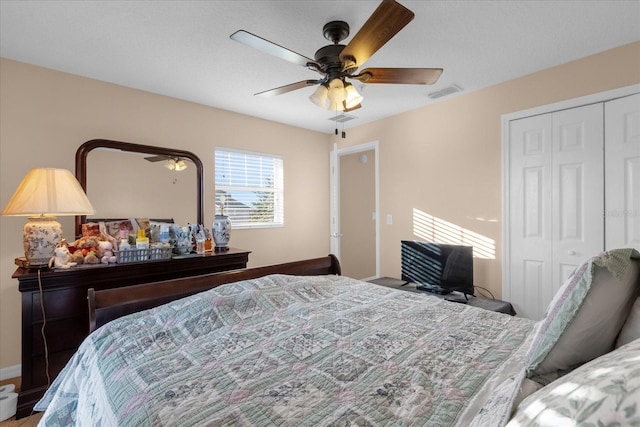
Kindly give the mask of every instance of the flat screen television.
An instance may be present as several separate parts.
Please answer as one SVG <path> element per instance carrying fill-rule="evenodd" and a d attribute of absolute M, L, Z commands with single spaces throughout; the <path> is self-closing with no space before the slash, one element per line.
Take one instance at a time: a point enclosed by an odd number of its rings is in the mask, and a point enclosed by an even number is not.
<path fill-rule="evenodd" d="M 401 245 L 401 270 L 402 280 L 415 283 L 419 289 L 439 294 L 448 294 L 456 290 L 466 295 L 474 295 L 473 274 L 473 247 L 465 246 L 402 240 Z"/>

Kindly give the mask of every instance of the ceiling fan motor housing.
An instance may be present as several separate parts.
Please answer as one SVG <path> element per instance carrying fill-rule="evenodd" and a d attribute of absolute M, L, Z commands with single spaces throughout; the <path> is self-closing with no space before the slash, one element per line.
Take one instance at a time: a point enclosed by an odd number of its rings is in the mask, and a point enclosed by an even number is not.
<path fill-rule="evenodd" d="M 321 48 L 315 53 L 314 58 L 321 66 L 321 70 L 329 75 L 330 78 L 340 77 L 342 69 L 342 62 L 340 58 L 340 54 L 345 47 L 345 45 L 337 44 L 332 45 L 328 45 Z"/>
<path fill-rule="evenodd" d="M 348 37 L 350 30 L 349 26 L 346 22 L 342 21 L 332 21 L 324 25 L 323 30 L 323 34 L 325 38 L 335 44 L 337 44 Z"/>
<path fill-rule="evenodd" d="M 324 25 L 323 30 L 323 34 L 325 38 L 335 44 L 322 47 L 315 53 L 314 58 L 321 66 L 321 71 L 327 74 L 327 81 L 341 77 L 345 66 L 340 58 L 341 51 L 347 46 L 338 43 L 348 37 L 350 30 L 348 23 L 341 21 L 331 21 Z"/>

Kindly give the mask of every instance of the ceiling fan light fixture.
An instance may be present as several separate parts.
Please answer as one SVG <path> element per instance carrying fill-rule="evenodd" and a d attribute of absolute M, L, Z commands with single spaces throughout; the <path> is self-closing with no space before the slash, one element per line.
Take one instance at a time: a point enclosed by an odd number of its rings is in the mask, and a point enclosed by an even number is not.
<path fill-rule="evenodd" d="M 176 168 L 176 161 L 173 159 L 168 159 L 166 163 L 165 162 L 165 167 L 170 170 L 175 170 Z"/>
<path fill-rule="evenodd" d="M 345 109 L 351 109 L 357 106 L 363 101 L 363 97 L 358 93 L 354 85 L 350 83 L 345 83 L 346 94 L 346 98 L 344 102 Z"/>
<path fill-rule="evenodd" d="M 340 78 L 335 78 L 329 82 L 328 98 L 331 103 L 342 103 L 346 99 L 347 93 L 344 83 Z"/>
<path fill-rule="evenodd" d="M 324 84 L 320 84 L 314 93 L 309 96 L 310 101 L 319 107 L 326 108 L 326 103 L 327 97 L 329 90 Z"/>
<path fill-rule="evenodd" d="M 336 111 L 336 112 L 345 110 L 344 109 L 344 102 L 340 101 L 341 102 L 330 101 L 328 110 L 329 109 L 331 111 Z"/>
<path fill-rule="evenodd" d="M 171 158 L 166 161 L 166 162 L 164 166 L 168 169 L 174 171 L 181 171 L 187 169 L 187 165 L 185 161 L 183 159 L 179 158 Z"/>

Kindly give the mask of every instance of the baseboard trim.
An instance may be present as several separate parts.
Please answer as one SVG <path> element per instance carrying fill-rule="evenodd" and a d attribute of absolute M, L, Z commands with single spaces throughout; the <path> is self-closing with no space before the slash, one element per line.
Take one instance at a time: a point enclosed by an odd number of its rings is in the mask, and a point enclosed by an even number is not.
<path fill-rule="evenodd" d="M 2 368 L 0 368 L 0 381 L 8 379 L 20 377 L 21 375 L 21 365 L 20 364 Z"/>

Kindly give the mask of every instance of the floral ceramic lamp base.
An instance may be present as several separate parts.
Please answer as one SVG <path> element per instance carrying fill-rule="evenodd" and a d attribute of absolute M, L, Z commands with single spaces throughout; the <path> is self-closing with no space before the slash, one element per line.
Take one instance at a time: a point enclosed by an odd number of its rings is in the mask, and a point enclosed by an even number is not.
<path fill-rule="evenodd" d="M 30 266 L 37 267 L 47 266 L 50 260 L 54 255 L 55 249 L 62 240 L 62 228 L 56 217 L 50 216 L 39 216 L 37 217 L 29 217 L 29 221 L 25 225 L 23 231 L 23 240 L 25 256 Z"/>

